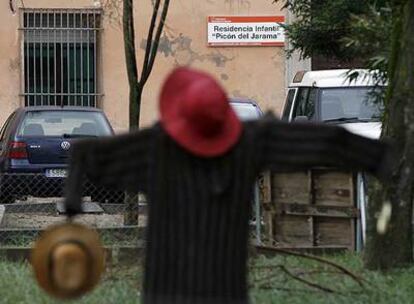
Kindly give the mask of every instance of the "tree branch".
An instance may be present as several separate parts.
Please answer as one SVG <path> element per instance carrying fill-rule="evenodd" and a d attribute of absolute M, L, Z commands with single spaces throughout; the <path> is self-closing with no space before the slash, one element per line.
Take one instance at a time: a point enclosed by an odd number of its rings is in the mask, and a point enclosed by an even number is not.
<path fill-rule="evenodd" d="M 143 64 L 143 66 L 141 74 L 141 78 L 140 82 L 142 82 L 143 76 L 143 75 L 147 74 L 147 72 L 150 56 L 151 51 L 153 42 L 153 34 L 156 26 L 156 22 L 160 5 L 161 0 L 157 0 L 154 6 L 150 25 L 147 38 L 147 42 Z"/>
<path fill-rule="evenodd" d="M 138 79 L 137 64 L 136 60 L 135 37 L 134 27 L 133 4 L 133 0 L 123 0 L 123 22 L 124 44 L 128 80 L 130 87 L 137 85 Z"/>
<path fill-rule="evenodd" d="M 319 284 L 309 281 L 298 276 L 297 276 L 288 270 L 285 266 L 281 265 L 278 267 L 291 278 L 300 282 L 311 287 L 330 293 L 336 293 L 340 294 L 340 292 L 335 290 L 328 287 L 323 286 Z"/>
<path fill-rule="evenodd" d="M 272 252 L 275 252 L 287 255 L 290 255 L 316 261 L 333 267 L 339 270 L 353 279 L 361 286 L 359 287 L 364 287 L 364 285 L 363 281 L 367 282 L 346 268 L 338 264 L 326 259 L 308 254 L 296 252 L 279 248 L 275 247 L 259 246 L 255 247 L 260 250 Z"/>
<path fill-rule="evenodd" d="M 155 38 L 153 42 L 151 42 L 152 46 L 151 45 L 151 49 L 149 61 L 146 73 L 142 75 L 141 76 L 140 84 L 143 86 L 146 82 L 152 70 L 157 53 L 160 39 L 163 29 L 168 11 L 170 0 L 165 0 L 164 3 L 162 12 L 158 26 Z"/>

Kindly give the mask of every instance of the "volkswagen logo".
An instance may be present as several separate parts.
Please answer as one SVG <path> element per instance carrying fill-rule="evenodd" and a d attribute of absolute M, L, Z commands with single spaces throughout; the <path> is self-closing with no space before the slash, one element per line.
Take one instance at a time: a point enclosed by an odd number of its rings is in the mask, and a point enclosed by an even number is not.
<path fill-rule="evenodd" d="M 61 144 L 61 148 L 64 150 L 69 150 L 70 146 L 71 146 L 69 142 L 67 141 L 63 141 Z"/>

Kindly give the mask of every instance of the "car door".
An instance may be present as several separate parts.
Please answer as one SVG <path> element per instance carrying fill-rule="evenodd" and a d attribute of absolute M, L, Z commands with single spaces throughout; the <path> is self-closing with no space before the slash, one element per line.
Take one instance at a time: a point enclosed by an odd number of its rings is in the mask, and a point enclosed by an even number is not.
<path fill-rule="evenodd" d="M 305 118 L 310 121 L 316 121 L 318 116 L 317 113 L 317 107 L 318 89 L 316 88 L 302 87 L 304 88 L 299 88 L 298 92 L 297 92 L 290 120 L 293 121 L 300 117 Z"/>

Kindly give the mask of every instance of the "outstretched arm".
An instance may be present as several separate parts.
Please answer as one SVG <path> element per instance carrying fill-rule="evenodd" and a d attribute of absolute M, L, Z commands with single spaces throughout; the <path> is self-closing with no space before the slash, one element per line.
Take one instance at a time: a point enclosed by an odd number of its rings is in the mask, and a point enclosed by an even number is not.
<path fill-rule="evenodd" d="M 391 155 L 391 149 L 389 145 L 377 140 L 370 139 L 353 134 L 340 127 L 319 124 L 295 123 L 289 124 L 278 120 L 272 116 L 268 115 L 259 122 L 259 127 L 263 141 L 263 166 L 272 170 L 291 171 L 311 168 L 317 166 L 325 166 L 345 169 L 366 171 L 375 175 L 380 178 L 386 178 L 390 169 Z"/>
<path fill-rule="evenodd" d="M 82 140 L 74 144 L 71 153 L 70 162 L 69 175 L 66 181 L 66 209 L 69 214 L 75 214 L 81 212 L 81 206 L 82 188 L 86 178 L 94 184 L 112 189 L 127 190 L 136 192 L 141 191 L 146 191 L 148 180 L 148 167 L 150 148 L 152 141 L 154 129 L 153 128 L 122 135 L 97 139 Z"/>

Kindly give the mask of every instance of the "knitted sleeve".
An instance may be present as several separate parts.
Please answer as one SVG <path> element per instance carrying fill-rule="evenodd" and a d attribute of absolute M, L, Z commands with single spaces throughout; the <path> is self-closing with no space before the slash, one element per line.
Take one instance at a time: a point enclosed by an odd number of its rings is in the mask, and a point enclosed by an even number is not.
<path fill-rule="evenodd" d="M 303 123 L 287 123 L 278 120 L 271 115 L 266 115 L 259 123 L 259 128 L 261 135 L 263 151 L 262 160 L 262 167 L 274 170 L 287 171 L 292 171 L 321 166 L 334 167 L 342 169 L 360 171 L 365 171 L 375 175 L 381 179 L 387 178 L 391 170 L 392 150 L 390 145 L 380 141 L 366 138 L 351 133 L 340 127 L 319 124 Z"/>
<path fill-rule="evenodd" d="M 66 204 L 66 209 L 69 214 L 75 214 L 81 212 L 81 201 L 83 190 L 83 185 L 86 180 L 96 185 L 113 189 L 126 190 L 135 192 L 147 190 L 148 177 L 149 157 L 154 130 L 152 128 L 112 137 L 95 139 L 81 140 L 73 145 L 71 152 L 69 166 L 69 174 L 65 184 Z"/>

